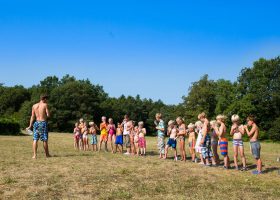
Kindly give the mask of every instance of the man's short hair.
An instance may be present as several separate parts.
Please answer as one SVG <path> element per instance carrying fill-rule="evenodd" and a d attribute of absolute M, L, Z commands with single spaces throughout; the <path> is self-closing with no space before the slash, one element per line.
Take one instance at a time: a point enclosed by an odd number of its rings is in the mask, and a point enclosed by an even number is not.
<path fill-rule="evenodd" d="M 40 99 L 41 100 L 47 100 L 48 99 L 48 95 L 46 94 L 41 94 Z"/>

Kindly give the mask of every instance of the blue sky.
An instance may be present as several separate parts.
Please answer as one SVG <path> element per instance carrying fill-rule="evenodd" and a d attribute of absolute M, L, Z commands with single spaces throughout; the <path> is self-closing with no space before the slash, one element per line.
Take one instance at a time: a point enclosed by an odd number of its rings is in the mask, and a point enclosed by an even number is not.
<path fill-rule="evenodd" d="M 110 96 L 133 95 L 139 94 L 144 98 L 160 99 L 169 104 L 175 104 L 181 102 L 181 96 L 186 95 L 191 83 L 208 73 L 211 79 L 217 79 L 222 78 L 234 81 L 242 68 L 252 66 L 253 62 L 261 57 L 272 58 L 280 55 L 280 28 L 279 1 L 200 1 L 171 1 L 161 0 L 95 1 L 61 1 L 57 0 L 25 1 L 0 0 L 0 82 L 8 86 L 19 84 L 29 87 L 37 83 L 48 75 L 56 75 L 60 77 L 66 74 L 73 75 L 80 79 L 89 78 L 93 83 L 103 85 L 105 90 Z"/>

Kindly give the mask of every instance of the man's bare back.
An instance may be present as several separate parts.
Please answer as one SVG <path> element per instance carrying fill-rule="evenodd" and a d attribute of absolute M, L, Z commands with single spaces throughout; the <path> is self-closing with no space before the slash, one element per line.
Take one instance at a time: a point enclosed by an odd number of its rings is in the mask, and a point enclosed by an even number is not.
<path fill-rule="evenodd" d="M 38 103 L 33 105 L 32 110 L 32 115 L 36 117 L 36 121 L 47 121 L 47 119 L 49 116 L 48 106 L 47 103 L 45 103 L 41 101 Z"/>

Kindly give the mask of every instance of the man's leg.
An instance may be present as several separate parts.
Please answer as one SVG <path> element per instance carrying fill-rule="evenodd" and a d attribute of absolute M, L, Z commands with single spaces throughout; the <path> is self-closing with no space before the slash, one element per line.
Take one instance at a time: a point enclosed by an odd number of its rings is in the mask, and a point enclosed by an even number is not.
<path fill-rule="evenodd" d="M 45 151 L 46 157 L 51 157 L 49 153 L 48 142 L 49 141 L 44 141 L 46 142 L 43 142 L 44 149 Z"/>
<path fill-rule="evenodd" d="M 34 140 L 33 143 L 33 157 L 31 158 L 36 159 L 37 155 L 38 141 L 39 140 Z"/>

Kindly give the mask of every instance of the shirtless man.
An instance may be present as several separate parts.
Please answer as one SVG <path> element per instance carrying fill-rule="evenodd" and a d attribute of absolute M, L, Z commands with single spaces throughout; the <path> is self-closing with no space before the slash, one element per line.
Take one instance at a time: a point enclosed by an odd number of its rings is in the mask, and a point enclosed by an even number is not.
<path fill-rule="evenodd" d="M 251 150 L 253 155 L 257 162 L 257 171 L 253 171 L 253 174 L 259 175 L 257 174 L 262 174 L 262 162 L 260 156 L 261 146 L 259 141 L 258 140 L 259 133 L 259 129 L 255 122 L 255 120 L 254 116 L 249 116 L 247 119 L 247 121 L 248 125 L 244 126 L 244 128 L 246 132 L 250 139 Z M 252 127 L 250 131 L 249 132 L 248 126 L 251 127 Z"/>
<path fill-rule="evenodd" d="M 33 105 L 32 108 L 32 114 L 30 120 L 30 124 L 28 128 L 27 126 L 27 130 L 30 130 L 33 124 L 33 150 L 34 156 L 31 158 L 36 159 L 37 155 L 38 142 L 39 140 L 43 141 L 44 150 L 45 150 L 46 157 L 50 157 L 48 146 L 48 136 L 47 117 L 48 119 L 50 117 L 50 113 L 49 113 L 47 101 L 48 97 L 47 95 L 41 95 L 40 100 L 40 102 Z M 35 121 L 33 120 L 36 120 L 34 124 L 33 123 Z"/>

